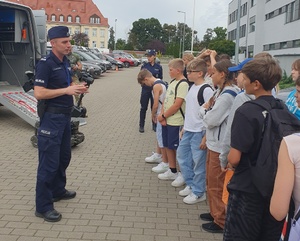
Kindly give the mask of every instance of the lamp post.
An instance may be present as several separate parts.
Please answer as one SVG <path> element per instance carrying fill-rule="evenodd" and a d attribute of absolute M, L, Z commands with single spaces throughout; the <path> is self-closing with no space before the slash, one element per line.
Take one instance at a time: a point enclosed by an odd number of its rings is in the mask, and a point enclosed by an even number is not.
<path fill-rule="evenodd" d="M 116 25 L 117 19 L 115 19 L 115 37 L 114 46 L 114 50 L 116 50 L 116 41 L 117 43 L 116 34 L 117 29 L 116 31 Z"/>
<path fill-rule="evenodd" d="M 195 0 L 194 1 L 193 14 L 193 18 L 192 31 L 191 46 L 191 52 L 193 55 L 193 50 L 194 36 L 194 27 L 195 13 Z"/>
<path fill-rule="evenodd" d="M 183 43 L 182 52 L 186 51 L 185 50 L 185 32 L 186 18 L 186 12 L 182 11 L 178 11 L 178 13 L 183 13 L 184 15 L 184 19 L 183 34 Z"/>

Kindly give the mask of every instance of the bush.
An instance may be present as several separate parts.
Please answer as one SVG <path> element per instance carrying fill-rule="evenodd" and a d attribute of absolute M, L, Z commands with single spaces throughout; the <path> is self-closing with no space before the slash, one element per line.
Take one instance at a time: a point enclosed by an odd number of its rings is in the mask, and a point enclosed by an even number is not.
<path fill-rule="evenodd" d="M 287 88 L 292 87 L 295 85 L 290 74 L 290 76 L 287 76 L 287 74 L 285 70 L 284 73 L 283 73 L 281 81 L 280 80 L 279 85 L 280 89 L 283 89 Z"/>

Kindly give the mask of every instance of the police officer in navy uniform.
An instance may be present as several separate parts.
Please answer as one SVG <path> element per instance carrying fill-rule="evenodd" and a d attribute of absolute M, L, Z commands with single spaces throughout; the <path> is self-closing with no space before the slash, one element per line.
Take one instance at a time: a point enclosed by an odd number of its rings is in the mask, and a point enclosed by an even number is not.
<path fill-rule="evenodd" d="M 70 162 L 71 156 L 71 113 L 73 105 L 73 95 L 84 93 L 88 93 L 88 87 L 83 84 L 77 85 L 71 85 L 70 66 L 66 56 L 71 50 L 69 30 L 66 26 L 57 26 L 52 28 L 47 32 L 52 46 L 52 50 L 49 55 L 39 61 L 36 67 L 36 71 L 34 91 L 34 95 L 38 101 L 44 100 L 45 106 L 45 112 L 40 118 L 40 126 L 38 129 L 38 147 L 39 161 L 37 173 L 36 194 L 36 210 L 35 215 L 49 222 L 56 222 L 61 220 L 61 214 L 54 209 L 53 202 L 65 199 L 70 199 L 76 197 L 76 192 L 66 190 L 66 170 Z"/>
<path fill-rule="evenodd" d="M 151 109 L 153 105 L 152 89 L 153 88 L 148 86 L 144 85 L 142 87 L 140 102 L 141 106 L 140 113 L 139 132 L 142 133 L 144 132 L 144 128 L 147 109 L 148 107 L 149 101 L 150 99 L 151 105 Z M 148 60 L 148 62 L 142 65 L 141 69 L 146 69 L 150 71 L 154 77 L 159 79 L 163 79 L 163 73 L 162 66 L 159 64 L 155 62 L 156 56 L 156 51 L 154 50 L 147 50 L 145 55 L 147 56 Z M 154 132 L 156 128 L 154 122 L 153 125 Z"/>

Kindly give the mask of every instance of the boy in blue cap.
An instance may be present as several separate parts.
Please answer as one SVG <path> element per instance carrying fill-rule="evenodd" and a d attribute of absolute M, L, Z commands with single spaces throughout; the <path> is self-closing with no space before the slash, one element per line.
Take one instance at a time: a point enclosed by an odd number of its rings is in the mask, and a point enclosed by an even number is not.
<path fill-rule="evenodd" d="M 71 50 L 70 37 L 68 28 L 64 26 L 57 26 L 52 28 L 47 32 L 52 46 L 52 50 L 49 55 L 39 61 L 36 67 L 36 73 L 34 86 L 34 95 L 39 102 L 38 109 L 40 120 L 40 126 L 38 129 L 38 145 L 39 161 L 37 173 L 36 194 L 36 210 L 35 215 L 49 222 L 56 222 L 61 220 L 61 214 L 54 209 L 53 203 L 60 200 L 73 198 L 77 195 L 75 191 L 69 191 L 65 188 L 66 184 L 66 170 L 70 162 L 71 156 L 71 113 L 73 105 L 73 95 L 76 95 L 88 92 L 88 88 L 85 84 L 72 85 L 69 62 L 66 56 Z M 41 113 L 41 106 L 45 110 Z"/>

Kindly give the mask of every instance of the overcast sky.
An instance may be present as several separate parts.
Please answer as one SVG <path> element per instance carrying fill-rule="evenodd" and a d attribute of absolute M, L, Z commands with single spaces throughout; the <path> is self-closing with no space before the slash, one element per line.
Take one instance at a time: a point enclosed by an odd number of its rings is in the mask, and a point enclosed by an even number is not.
<path fill-rule="evenodd" d="M 109 25 L 115 29 L 115 22 L 116 24 L 116 38 L 127 39 L 128 35 L 127 34 L 132 27 L 132 23 L 142 18 L 145 19 L 154 17 L 159 20 L 162 25 L 165 23 L 174 25 L 180 22 L 184 23 L 184 13 L 178 13 L 178 11 L 186 12 L 186 23 L 191 29 L 193 25 L 193 13 L 194 1 L 195 1 L 195 7 L 194 28 L 197 32 L 198 38 L 201 40 L 206 31 L 207 28 L 223 27 L 227 27 L 228 11 L 228 5 L 231 0 L 150 0 L 143 1 L 139 0 L 93 0 L 100 10 L 104 17 L 108 18 Z"/>

